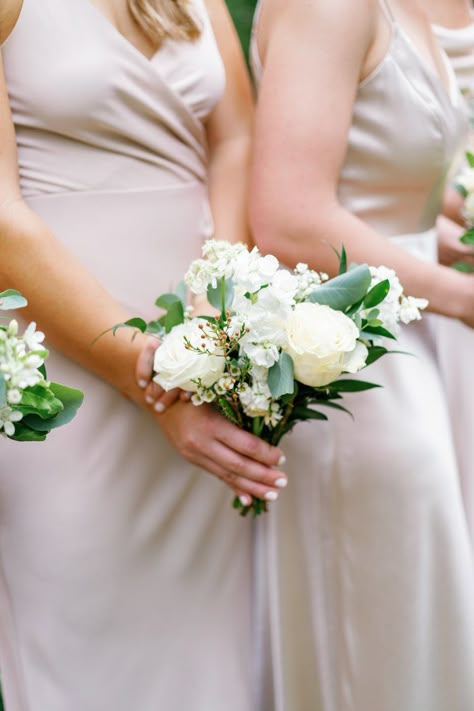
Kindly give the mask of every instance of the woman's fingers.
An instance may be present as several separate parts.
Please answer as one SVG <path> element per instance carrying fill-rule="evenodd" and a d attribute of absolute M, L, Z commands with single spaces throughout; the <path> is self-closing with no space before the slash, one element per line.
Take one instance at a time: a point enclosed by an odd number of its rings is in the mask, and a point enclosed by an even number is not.
<path fill-rule="evenodd" d="M 152 381 L 154 356 L 156 350 L 160 344 L 160 341 L 156 338 L 150 337 L 146 342 L 137 359 L 135 371 L 135 375 L 137 383 L 144 391 Z"/>
<path fill-rule="evenodd" d="M 251 460 L 255 460 L 268 467 L 284 466 L 286 459 L 283 452 L 280 448 L 272 446 L 257 437 L 234 426 L 227 421 L 220 426 L 216 436 L 223 444 Z"/>
<path fill-rule="evenodd" d="M 206 454 L 219 463 L 237 479 L 243 479 L 251 481 L 258 486 L 258 493 L 254 494 L 260 496 L 261 492 L 272 491 L 276 492 L 286 487 L 287 483 L 287 476 L 281 471 L 272 467 L 268 467 L 255 460 L 244 456 L 227 446 L 218 441 L 214 441 Z M 236 480 L 238 486 L 240 482 Z"/>
<path fill-rule="evenodd" d="M 267 501 L 277 501 L 279 494 L 278 489 L 272 488 L 259 484 L 254 481 L 239 476 L 228 470 L 216 462 L 215 458 L 209 458 L 205 456 L 200 456 L 196 465 L 213 474 L 222 480 L 239 498 L 244 505 L 250 505 L 252 498 L 258 498 Z"/>
<path fill-rule="evenodd" d="M 154 406 L 154 410 L 159 414 L 163 414 L 167 408 L 174 404 L 180 397 L 181 390 L 177 388 L 170 391 L 165 391 L 160 387 L 160 393 L 156 399 Z"/>

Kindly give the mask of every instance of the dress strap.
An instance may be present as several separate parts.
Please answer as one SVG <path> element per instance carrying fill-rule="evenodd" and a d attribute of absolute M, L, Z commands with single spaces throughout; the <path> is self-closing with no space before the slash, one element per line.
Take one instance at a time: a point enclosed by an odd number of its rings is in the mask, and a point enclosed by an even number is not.
<path fill-rule="evenodd" d="M 380 4 L 384 12 L 390 21 L 391 23 L 395 23 L 396 19 L 394 14 L 389 3 L 389 0 L 379 0 L 379 4 Z"/>

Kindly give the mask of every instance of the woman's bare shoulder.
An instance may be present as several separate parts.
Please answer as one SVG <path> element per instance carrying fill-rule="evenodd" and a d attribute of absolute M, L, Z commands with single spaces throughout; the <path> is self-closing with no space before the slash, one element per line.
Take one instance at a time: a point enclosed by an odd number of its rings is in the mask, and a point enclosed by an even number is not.
<path fill-rule="evenodd" d="M 0 4 L 0 46 L 9 37 L 17 22 L 22 9 L 23 3 L 24 0 L 3 0 Z"/>

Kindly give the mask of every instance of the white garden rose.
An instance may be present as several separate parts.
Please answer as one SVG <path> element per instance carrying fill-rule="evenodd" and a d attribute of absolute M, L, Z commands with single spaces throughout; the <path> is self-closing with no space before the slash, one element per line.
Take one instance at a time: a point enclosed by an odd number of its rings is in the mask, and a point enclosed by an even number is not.
<path fill-rule="evenodd" d="M 335 380 L 339 375 L 350 367 L 350 354 L 355 354 L 359 332 L 353 321 L 341 312 L 333 310 L 329 306 L 310 303 L 301 303 L 296 305 L 287 323 L 287 333 L 288 343 L 284 350 L 293 358 L 295 378 L 304 384 L 315 387 L 325 386 Z M 357 354 L 358 364 L 366 361 L 360 348 Z"/>
<path fill-rule="evenodd" d="M 207 322 L 203 319 L 193 319 L 174 328 L 164 339 L 163 344 L 155 351 L 154 366 L 155 374 L 154 381 L 167 391 L 177 387 L 192 392 L 196 392 L 198 388 L 192 380 L 200 380 L 204 387 L 209 388 L 220 379 L 224 372 L 225 366 L 225 360 L 221 352 L 211 338 L 202 338 L 203 332 L 199 325 L 207 326 Z M 192 348 L 186 348 L 186 338 L 193 347 L 209 352 L 197 352 Z"/>

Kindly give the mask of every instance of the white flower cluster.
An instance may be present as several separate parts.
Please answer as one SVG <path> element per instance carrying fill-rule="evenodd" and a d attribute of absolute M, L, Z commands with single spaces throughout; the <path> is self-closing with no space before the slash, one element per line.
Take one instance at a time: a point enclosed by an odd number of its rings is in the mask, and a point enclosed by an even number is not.
<path fill-rule="evenodd" d="M 304 263 L 298 263 L 295 268 L 294 273 L 298 280 L 298 289 L 296 295 L 296 301 L 303 301 L 323 282 L 328 280 L 328 275 L 324 273 L 319 273 L 309 269 L 308 265 Z"/>
<path fill-rule="evenodd" d="M 252 384 L 244 384 L 241 388 L 239 394 L 239 398 L 244 410 L 245 414 L 252 418 L 257 417 L 263 417 L 266 425 L 272 427 L 276 427 L 282 416 L 280 405 L 274 401 L 267 383 L 268 373 L 268 369 L 258 366 L 253 366 L 251 372 L 252 380 Z"/>
<path fill-rule="evenodd" d="M 15 432 L 15 422 L 19 422 L 22 418 L 22 414 L 15 409 L 22 399 L 22 391 L 37 384 L 45 379 L 39 369 L 43 365 L 48 353 L 42 344 L 45 336 L 42 332 L 36 331 L 36 323 L 30 323 L 23 335 L 19 335 L 17 321 L 13 319 L 5 329 L 0 329 L 0 373 L 5 385 L 5 395 L 4 402 L 0 404 L 0 432 L 12 437 Z"/>
<path fill-rule="evenodd" d="M 395 336 L 398 336 L 400 329 L 400 322 L 404 324 L 408 324 L 413 321 L 421 319 L 421 311 L 427 308 L 429 302 L 427 300 L 404 295 L 403 288 L 394 270 L 388 268 L 384 266 L 378 267 L 370 267 L 372 277 L 371 288 L 383 281 L 387 279 L 390 283 L 390 291 L 384 300 L 376 307 L 379 313 L 378 319 L 382 322 L 383 327 Z"/>
<path fill-rule="evenodd" d="M 463 216 L 469 227 L 474 226 L 474 168 L 469 167 L 457 177 L 457 184 L 464 189 L 465 193 L 467 194 L 464 201 L 463 210 Z"/>

